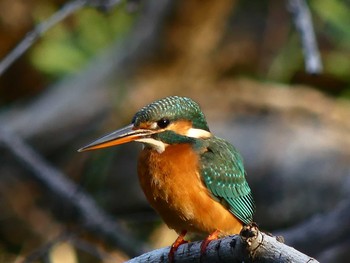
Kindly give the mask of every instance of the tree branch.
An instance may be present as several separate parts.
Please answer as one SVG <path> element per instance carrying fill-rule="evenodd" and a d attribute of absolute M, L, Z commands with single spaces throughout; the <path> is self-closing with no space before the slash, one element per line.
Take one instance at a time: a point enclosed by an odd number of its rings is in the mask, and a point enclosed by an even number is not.
<path fill-rule="evenodd" d="M 31 171 L 35 179 L 45 186 L 46 189 L 62 201 L 66 205 L 78 211 L 79 218 L 84 228 L 114 245 L 122 249 L 126 253 L 131 256 L 136 256 L 146 250 L 145 245 L 133 238 L 129 232 L 103 211 L 96 205 L 95 201 L 86 194 L 80 189 L 63 174 L 50 165 L 37 153 L 27 145 L 19 138 L 3 129 L 0 129 L 0 144 L 6 148 L 22 163 Z"/>
<path fill-rule="evenodd" d="M 200 256 L 200 248 L 201 242 L 194 242 L 183 245 L 181 245 L 175 255 L 175 261 L 179 263 L 192 262 L 200 262 L 204 263 L 209 262 L 216 262 L 220 263 L 229 262 L 280 262 L 278 263 L 289 262 L 301 263 L 310 262 L 317 263 L 318 261 L 282 243 L 275 238 L 261 232 L 260 232 L 256 226 L 245 226 L 240 235 L 230 236 L 211 242 L 208 246 L 205 254 Z M 158 249 L 129 260 L 125 263 L 150 262 L 168 262 L 169 247 L 166 248 Z"/>
<path fill-rule="evenodd" d="M 299 32 L 301 39 L 305 61 L 305 66 L 308 73 L 314 74 L 318 74 L 322 72 L 322 64 L 313 27 L 311 16 L 310 12 L 307 5 L 304 0 L 288 0 L 288 8 L 290 12 L 293 16 L 294 22 L 296 28 Z"/>

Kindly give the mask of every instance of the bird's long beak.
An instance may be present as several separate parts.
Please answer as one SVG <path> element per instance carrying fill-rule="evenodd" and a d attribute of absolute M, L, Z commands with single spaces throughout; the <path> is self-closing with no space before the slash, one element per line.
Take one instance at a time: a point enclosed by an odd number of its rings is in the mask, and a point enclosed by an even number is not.
<path fill-rule="evenodd" d="M 133 123 L 129 125 L 106 135 L 81 148 L 78 150 L 79 152 L 98 149 L 126 143 L 129 142 L 148 137 L 156 132 L 153 131 L 144 129 L 134 129 Z"/>

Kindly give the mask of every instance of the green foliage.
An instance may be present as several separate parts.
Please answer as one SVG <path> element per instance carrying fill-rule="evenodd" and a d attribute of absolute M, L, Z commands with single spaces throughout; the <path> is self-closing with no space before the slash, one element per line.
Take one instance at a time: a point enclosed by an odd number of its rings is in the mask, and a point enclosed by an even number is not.
<path fill-rule="evenodd" d="M 126 12 L 124 6 L 120 6 L 108 14 L 99 12 L 94 9 L 84 9 L 79 12 L 73 17 L 64 22 L 59 24 L 49 31 L 35 47 L 31 53 L 31 58 L 34 65 L 41 71 L 52 77 L 59 77 L 63 75 L 79 71 L 93 57 L 100 51 L 107 47 L 117 40 L 122 39 L 130 29 L 133 23 L 135 16 Z M 44 16 L 43 13 L 46 13 L 46 17 L 49 15 L 46 9 L 38 10 L 38 16 Z"/>
<path fill-rule="evenodd" d="M 311 4 L 312 10 L 313 8 L 313 13 L 318 15 L 323 21 L 324 29 L 333 36 L 335 41 L 345 41 L 350 42 L 350 26 L 349 28 L 350 20 L 350 15 L 349 17 L 350 7 L 345 2 L 347 1 L 333 0 L 321 0 L 323 1 L 314 0 Z"/>
<path fill-rule="evenodd" d="M 326 72 L 330 74 L 335 75 L 347 81 L 350 81 L 350 26 L 349 28 L 350 22 L 350 6 L 347 1 L 335 0 L 323 0 L 321 1 L 315 0 L 310 3 L 311 7 L 311 11 L 314 16 L 314 20 L 316 23 L 316 34 L 320 37 L 326 38 L 327 42 L 333 46 L 332 48 L 324 47 L 321 46 L 323 60 Z"/>
<path fill-rule="evenodd" d="M 275 81 L 284 82 L 289 82 L 294 72 L 303 67 L 304 60 L 303 55 L 301 52 L 300 42 L 298 38 L 300 36 L 295 32 L 290 35 L 288 40 L 283 48 L 282 47 L 272 60 L 267 73 L 267 78 Z"/>

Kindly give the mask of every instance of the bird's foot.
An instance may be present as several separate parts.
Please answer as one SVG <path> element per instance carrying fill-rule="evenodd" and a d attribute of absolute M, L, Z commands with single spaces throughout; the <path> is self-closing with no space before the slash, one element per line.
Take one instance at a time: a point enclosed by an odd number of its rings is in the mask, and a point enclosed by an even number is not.
<path fill-rule="evenodd" d="M 171 247 L 169 252 L 168 257 L 170 263 L 174 262 L 174 254 L 177 250 L 179 246 L 183 244 L 188 243 L 184 238 L 187 232 L 186 230 L 183 230 L 174 242 Z"/>
<path fill-rule="evenodd" d="M 207 238 L 202 241 L 200 249 L 201 249 L 201 258 L 203 254 L 205 254 L 207 247 L 211 241 L 218 239 L 219 235 L 221 232 L 219 230 L 215 230 L 214 232 L 210 234 Z"/>

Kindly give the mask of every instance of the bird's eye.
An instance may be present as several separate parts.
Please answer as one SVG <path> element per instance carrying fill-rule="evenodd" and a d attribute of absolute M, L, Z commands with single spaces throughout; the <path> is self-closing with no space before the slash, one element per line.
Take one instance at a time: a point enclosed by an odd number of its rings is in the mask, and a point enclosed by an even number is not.
<path fill-rule="evenodd" d="M 166 118 L 163 118 L 158 121 L 157 122 L 158 127 L 163 129 L 164 128 L 165 128 L 170 124 L 170 120 Z"/>

